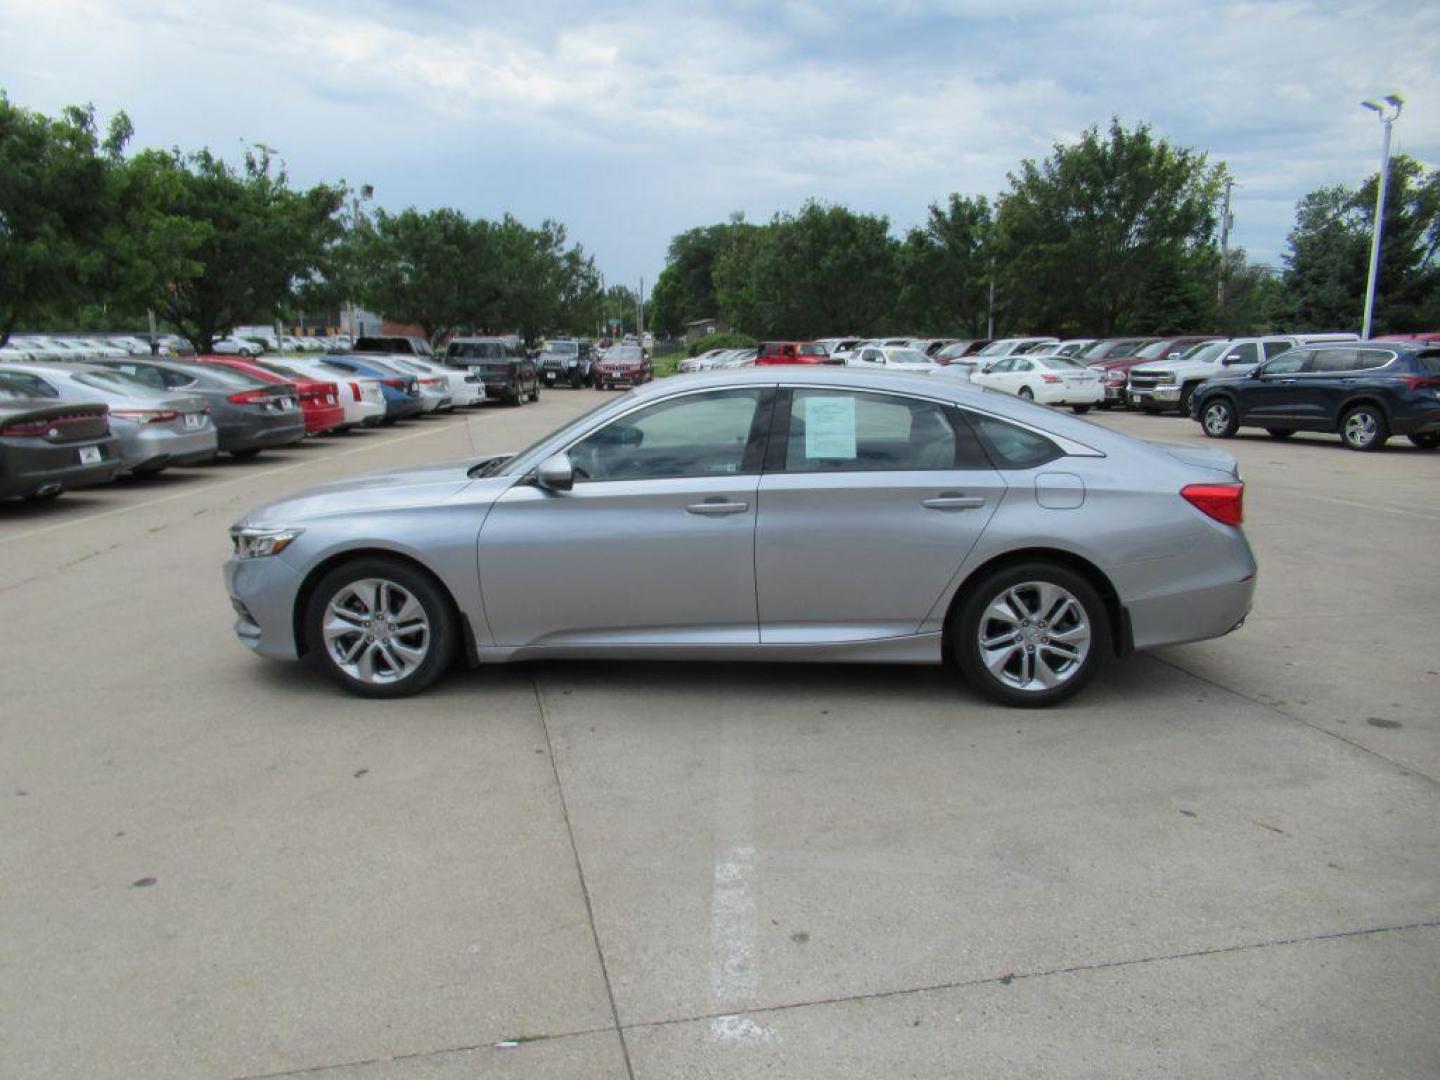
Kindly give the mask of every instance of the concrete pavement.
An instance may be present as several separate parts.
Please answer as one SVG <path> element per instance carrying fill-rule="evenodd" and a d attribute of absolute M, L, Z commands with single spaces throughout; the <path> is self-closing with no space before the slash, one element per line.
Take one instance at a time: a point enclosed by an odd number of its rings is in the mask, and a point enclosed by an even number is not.
<path fill-rule="evenodd" d="M 1256 613 L 1239 634 L 1117 664 L 1063 710 L 1020 714 L 983 703 L 943 670 L 686 664 L 536 664 L 458 674 L 423 697 L 390 704 L 351 699 L 305 669 L 260 662 L 235 642 L 220 577 L 228 524 L 253 503 L 329 478 L 519 446 L 595 401 L 595 393 L 553 391 L 521 410 L 491 408 L 70 497 L 48 507 L 0 507 L 1 696 L 0 1059 L 20 1077 L 511 1077 L 908 1076 L 1432 1076 L 1440 1071 L 1440 833 L 1440 653 L 1429 630 L 1440 592 L 1430 566 L 1440 533 L 1440 457 L 1407 447 L 1361 456 L 1320 438 L 1233 440 L 1249 485 L 1248 528 L 1262 568 Z M 1148 437 L 1203 442 L 1193 423 L 1123 414 L 1099 422 Z"/>

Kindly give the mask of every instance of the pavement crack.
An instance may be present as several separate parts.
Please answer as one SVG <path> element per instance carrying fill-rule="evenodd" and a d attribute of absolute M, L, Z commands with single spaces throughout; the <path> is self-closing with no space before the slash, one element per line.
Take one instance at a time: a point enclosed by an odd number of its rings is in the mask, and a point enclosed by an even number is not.
<path fill-rule="evenodd" d="M 1421 929 L 1440 929 L 1440 917 L 1416 922 L 1305 935 L 1121 960 L 1106 961 L 1030 971 L 1014 971 L 1003 974 L 892 990 L 820 998 L 766 1005 L 738 1010 L 741 1015 L 753 1016 L 825 1005 L 884 1000 L 940 991 L 994 985 L 1008 986 L 1021 981 L 1124 968 L 1160 962 L 1178 961 L 1254 951 L 1271 948 Z M 726 1015 L 734 1015 L 737 1009 L 727 1013 L 703 1013 L 690 1016 L 638 1022 L 627 1026 L 628 1031 L 681 1024 L 709 1022 Z"/>
<path fill-rule="evenodd" d="M 1433 784 L 1440 785 L 1440 779 L 1414 767 L 1405 764 L 1385 754 L 1309 720 L 1281 709 L 1277 706 L 1206 676 L 1193 671 L 1178 663 L 1152 652 L 1147 654 L 1150 659 L 1214 688 L 1238 697 L 1288 720 L 1299 723 L 1319 733 L 1341 742 L 1355 749 L 1384 761 L 1408 775 L 1416 776 Z"/>
<path fill-rule="evenodd" d="M 553 775 L 587 917 L 608 1000 L 615 1032 L 618 1038 L 627 1078 L 634 1080 L 634 1072 L 625 1035 L 625 1028 L 621 1024 L 613 988 L 595 920 L 592 901 L 568 806 L 548 722 L 548 712 L 538 680 L 532 668 L 531 681 L 538 709 L 547 752 Z"/>

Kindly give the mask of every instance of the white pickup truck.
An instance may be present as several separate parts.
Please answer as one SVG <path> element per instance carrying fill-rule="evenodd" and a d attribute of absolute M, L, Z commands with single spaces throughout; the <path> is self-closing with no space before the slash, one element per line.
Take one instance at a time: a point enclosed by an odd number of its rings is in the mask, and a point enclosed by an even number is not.
<path fill-rule="evenodd" d="M 1219 374 L 1243 374 L 1271 357 L 1303 344 L 1358 340 L 1358 335 L 1351 333 L 1323 333 L 1240 338 L 1196 345 L 1179 358 L 1137 365 L 1130 370 L 1127 389 L 1129 400 L 1135 408 L 1152 414 L 1172 408 L 1187 416 L 1192 393 L 1202 382 Z"/>

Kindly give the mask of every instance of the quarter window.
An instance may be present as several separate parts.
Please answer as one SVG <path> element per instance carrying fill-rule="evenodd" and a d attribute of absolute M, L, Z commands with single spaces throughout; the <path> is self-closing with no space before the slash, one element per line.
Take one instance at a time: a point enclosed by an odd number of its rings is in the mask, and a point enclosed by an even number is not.
<path fill-rule="evenodd" d="M 965 415 L 971 423 L 997 469 L 1031 469 L 1063 456 L 1063 451 L 1053 441 L 1038 433 L 991 416 L 966 411 Z"/>
<path fill-rule="evenodd" d="M 901 396 L 842 390 L 796 389 L 793 394 L 783 468 L 791 472 L 908 471 L 987 467 L 988 462 L 970 430 L 952 423 L 949 409 L 938 403 Z"/>
<path fill-rule="evenodd" d="M 607 481 L 734 475 L 759 471 L 758 442 L 752 438 L 763 392 L 761 388 L 717 391 L 671 399 L 623 416 L 576 443 L 569 451 L 578 481 Z M 753 443 L 757 453 L 746 455 Z"/>
<path fill-rule="evenodd" d="M 1310 367 L 1306 370 L 1317 373 L 1330 373 L 1356 370 L 1358 367 L 1371 365 L 1360 363 L 1358 350 L 1351 348 L 1343 349 L 1324 349 L 1315 351 Z"/>

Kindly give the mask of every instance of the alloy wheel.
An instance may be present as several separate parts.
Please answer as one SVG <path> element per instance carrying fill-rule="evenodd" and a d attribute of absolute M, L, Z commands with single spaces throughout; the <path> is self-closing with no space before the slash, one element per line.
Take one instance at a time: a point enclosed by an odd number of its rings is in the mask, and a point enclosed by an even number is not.
<path fill-rule="evenodd" d="M 380 578 L 363 578 L 347 584 L 337 591 L 326 606 L 321 627 L 325 646 L 332 661 L 341 671 L 360 682 L 373 685 L 393 684 L 407 678 L 425 661 L 431 646 L 430 620 L 423 605 L 410 591 L 395 582 Z"/>
<path fill-rule="evenodd" d="M 1231 433 L 1231 413 L 1229 405 L 1222 401 L 1216 401 L 1205 407 L 1203 418 L 1203 425 L 1207 435 L 1214 437 L 1224 437 Z"/>
<path fill-rule="evenodd" d="M 1380 432 L 1380 426 L 1376 415 L 1368 409 L 1357 409 L 1350 413 L 1344 421 L 1343 435 L 1346 442 L 1352 446 L 1360 449 L 1367 448 L 1374 443 Z"/>
<path fill-rule="evenodd" d="M 1084 607 L 1072 592 L 1053 582 L 1031 581 L 1011 585 L 991 600 L 981 615 L 978 628 L 978 642 L 981 661 L 996 679 L 1015 690 L 1035 692 L 1049 691 L 1066 683 L 1081 670 L 1090 650 L 1093 633 Z"/>

